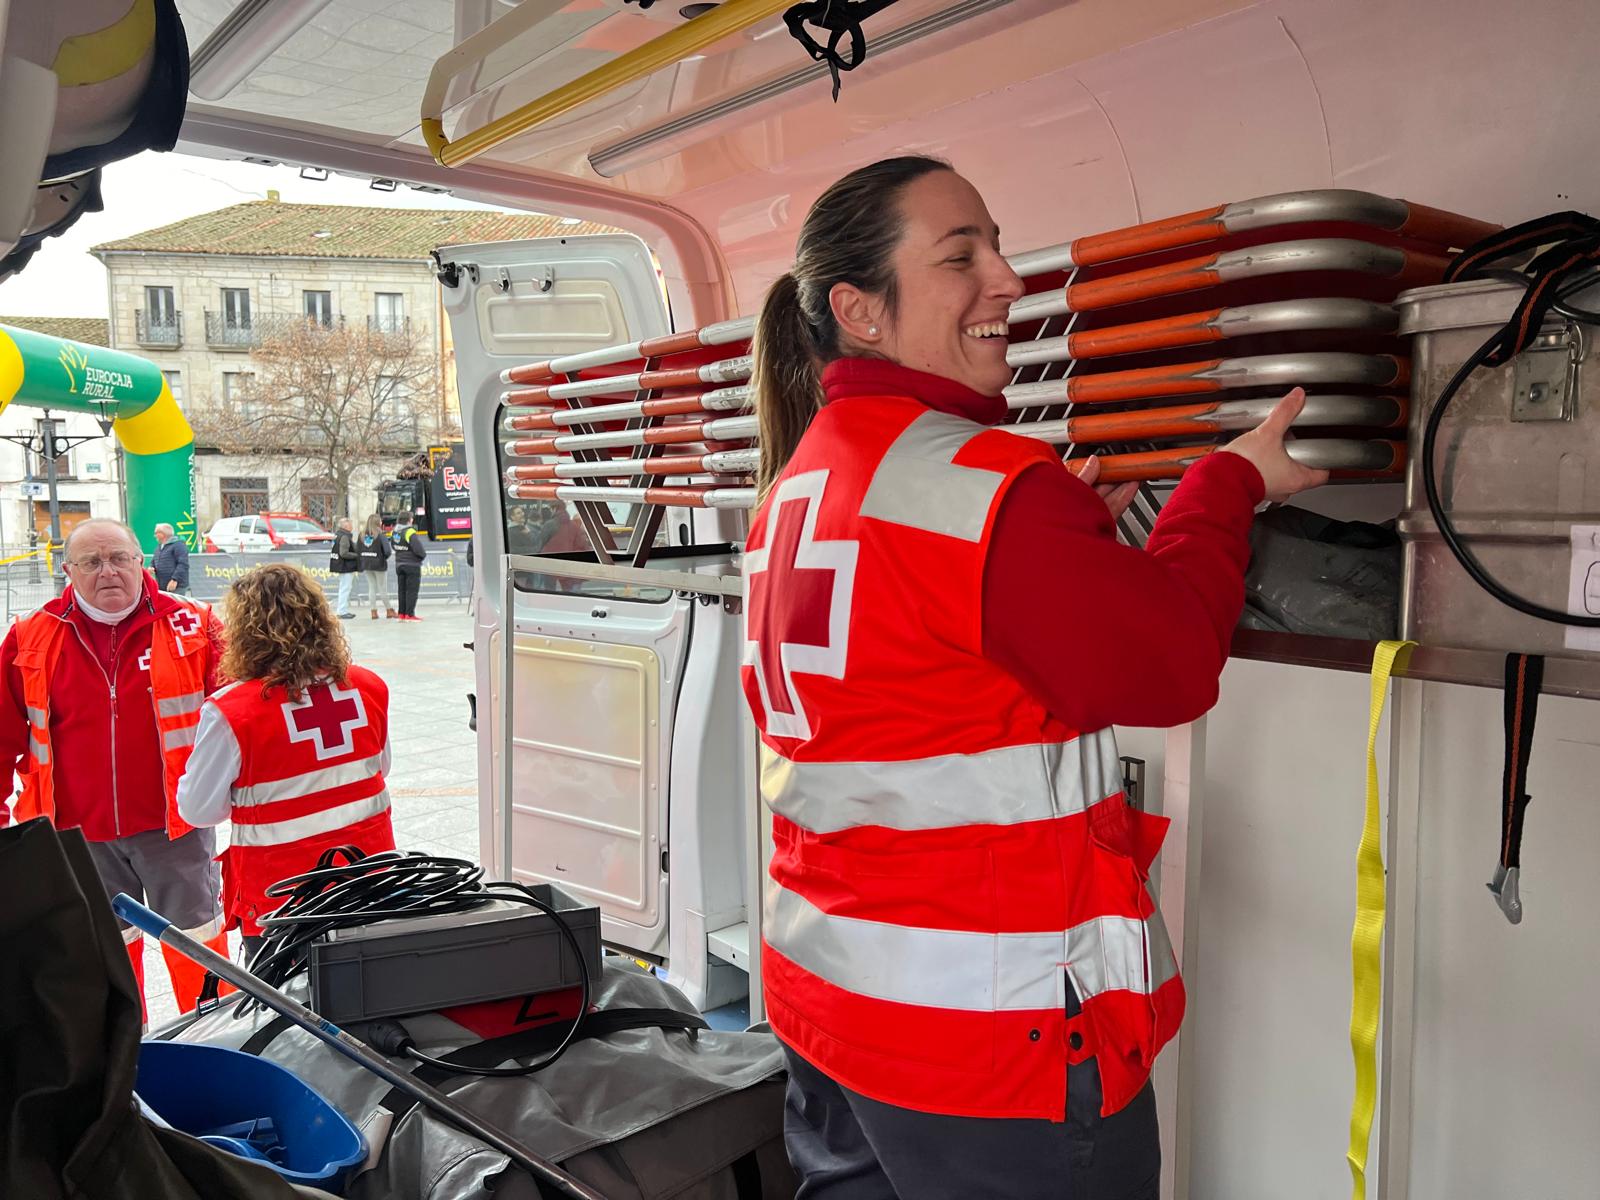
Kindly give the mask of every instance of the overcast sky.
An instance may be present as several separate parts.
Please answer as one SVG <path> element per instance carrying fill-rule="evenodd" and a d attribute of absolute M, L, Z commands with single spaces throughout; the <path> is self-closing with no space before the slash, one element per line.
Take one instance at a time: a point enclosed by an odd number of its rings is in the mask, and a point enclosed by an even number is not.
<path fill-rule="evenodd" d="M 88 250 L 92 246 L 230 205 L 265 198 L 269 188 L 278 191 L 283 201 L 405 208 L 490 208 L 473 202 L 400 188 L 393 192 L 372 191 L 368 181 L 332 176 L 321 182 L 300 179 L 298 168 L 260 166 L 171 153 L 145 153 L 105 167 L 102 182 L 103 212 L 86 214 L 61 236 L 47 240 L 21 272 L 0 283 L 0 314 L 23 316 L 108 316 L 105 271 Z"/>

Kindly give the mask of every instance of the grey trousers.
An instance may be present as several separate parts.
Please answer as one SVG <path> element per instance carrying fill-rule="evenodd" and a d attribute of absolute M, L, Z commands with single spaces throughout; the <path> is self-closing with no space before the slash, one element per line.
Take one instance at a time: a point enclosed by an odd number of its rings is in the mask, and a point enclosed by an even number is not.
<path fill-rule="evenodd" d="M 215 837 L 212 829 L 195 829 L 175 840 L 169 840 L 165 830 L 158 829 L 104 842 L 87 842 L 88 850 L 109 897 L 121 891 L 143 902 L 182 930 L 191 931 L 218 919 L 221 914 L 221 868 L 215 861 Z"/>
<path fill-rule="evenodd" d="M 790 1160 L 802 1180 L 797 1200 L 1158 1200 L 1160 1155 L 1153 1089 L 1148 1085 L 1126 1108 L 1107 1118 L 1100 1117 L 1101 1091 L 1094 1059 L 1069 1067 L 1067 1120 L 993 1119 L 928 1114 L 878 1102 L 844 1088 L 785 1046 L 789 1069 L 784 1136 Z"/>

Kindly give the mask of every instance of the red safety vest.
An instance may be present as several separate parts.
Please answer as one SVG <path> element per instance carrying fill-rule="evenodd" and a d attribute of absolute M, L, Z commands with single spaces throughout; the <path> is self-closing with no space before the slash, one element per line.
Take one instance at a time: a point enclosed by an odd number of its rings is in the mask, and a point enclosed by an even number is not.
<path fill-rule="evenodd" d="M 161 739 L 168 837 L 175 840 L 194 828 L 180 818 L 176 802 L 177 781 L 184 773 L 195 739 L 212 647 L 206 628 L 214 620 L 210 608 L 202 603 L 170 596 L 174 609 L 156 615 L 151 634 L 150 687 Z M 50 734 L 50 682 L 68 632 L 68 619 L 42 610 L 18 622 L 16 664 L 21 677 L 30 730 L 30 751 L 21 764 L 22 785 L 15 806 L 15 819 L 20 822 L 42 815 L 55 820 L 53 777 L 55 766 Z"/>
<path fill-rule="evenodd" d="M 1002 497 L 1025 467 L 1059 461 L 1044 444 L 933 411 L 907 397 L 852 397 L 823 407 L 753 522 L 745 556 L 748 625 L 743 681 L 762 739 L 761 789 L 773 815 L 774 848 L 765 904 L 763 973 L 768 1016 L 778 1037 L 840 1084 L 885 1103 L 950 1115 L 1065 1120 L 1066 1065 L 1096 1057 L 1108 1116 L 1136 1097 L 1182 1017 L 1185 995 L 1163 924 L 1145 882 L 1168 823 L 1126 805 L 1112 730 L 1078 731 L 1060 723 L 1009 674 L 983 656 L 981 595 L 988 542 Z M 1067 1019 L 1069 982 L 1082 1010 Z"/>
<path fill-rule="evenodd" d="M 232 839 L 224 858 L 224 909 L 247 936 L 260 933 L 259 921 L 283 903 L 283 897 L 266 897 L 268 886 L 314 868 L 320 855 L 329 848 L 352 845 L 369 854 L 395 849 L 389 799 L 379 761 L 387 736 L 387 686 L 374 672 L 352 664 L 345 685 L 312 684 L 298 700 L 290 699 L 281 684 L 263 690 L 259 680 L 239 682 L 222 689 L 210 698 L 234 734 L 240 753 L 240 768 L 232 786 Z"/>

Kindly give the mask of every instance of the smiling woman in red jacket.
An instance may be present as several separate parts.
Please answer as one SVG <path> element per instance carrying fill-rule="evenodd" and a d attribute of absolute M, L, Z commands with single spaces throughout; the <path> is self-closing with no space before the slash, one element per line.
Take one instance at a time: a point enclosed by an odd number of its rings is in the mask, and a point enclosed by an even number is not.
<path fill-rule="evenodd" d="M 794 270 L 774 283 L 758 319 L 755 356 L 762 453 L 761 500 L 745 550 L 748 626 L 743 683 L 762 738 L 761 782 L 775 828 L 764 924 L 763 972 L 769 1018 L 790 1059 L 787 1142 L 808 1200 L 1022 1198 L 1155 1200 L 1160 1161 L 1149 1068 L 1183 1017 L 1183 985 L 1146 880 L 1166 823 L 1131 809 L 1122 796 L 1113 724 L 1170 725 L 1194 719 L 1211 706 L 1241 605 L 1253 508 L 1324 480 L 1288 457 L 1281 442 L 1304 397 L 1292 393 L 1260 428 L 1194 467 L 1169 500 L 1143 552 L 1117 543 L 1113 521 L 1132 489 L 1093 488 L 1096 466 L 1074 478 L 1048 446 L 995 427 L 1006 414 L 1006 314 L 1024 288 L 999 251 L 999 231 L 974 187 L 938 160 L 901 157 L 846 176 L 816 202 L 801 231 Z"/>

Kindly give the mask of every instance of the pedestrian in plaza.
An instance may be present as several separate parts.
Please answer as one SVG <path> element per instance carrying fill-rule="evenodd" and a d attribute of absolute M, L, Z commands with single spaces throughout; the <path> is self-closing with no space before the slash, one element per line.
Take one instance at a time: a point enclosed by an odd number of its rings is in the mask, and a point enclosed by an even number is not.
<path fill-rule="evenodd" d="M 348 518 L 340 518 L 336 524 L 336 532 L 329 565 L 330 572 L 339 576 L 338 595 L 336 608 L 339 619 L 353 619 L 354 614 L 350 607 L 355 576 L 361 570 L 360 555 L 353 532 L 352 521 Z"/>
<path fill-rule="evenodd" d="M 403 621 L 421 621 L 415 612 L 420 585 L 422 564 L 427 554 L 426 537 L 414 527 L 412 514 L 403 511 L 397 518 L 391 537 L 396 554 L 396 571 L 399 596 L 399 619 Z"/>
<path fill-rule="evenodd" d="M 387 619 L 396 618 L 396 610 L 389 604 L 387 592 L 387 566 L 395 551 L 382 525 L 382 518 L 376 513 L 368 517 L 358 546 L 361 572 L 364 580 L 371 619 L 377 619 L 380 599 Z"/>
<path fill-rule="evenodd" d="M 74 529 L 64 551 L 69 585 L 62 594 L 11 627 L 0 647 L 0 759 L 21 782 L 10 814 L 19 822 L 44 816 L 62 829 L 80 829 L 107 893 L 125 892 L 143 900 L 197 940 L 226 955 L 213 834 L 182 819 L 175 795 L 193 746 L 202 700 L 217 684 L 222 648 L 222 626 L 208 606 L 157 589 L 133 530 L 119 521 L 92 518 Z M 205 972 L 175 950 L 162 949 L 180 1010 L 194 1008 Z M 143 990 L 143 940 L 137 929 L 121 926 L 135 977 Z M 0 825 L 7 823 L 6 806 L 0 802 Z"/>
<path fill-rule="evenodd" d="M 350 662 L 348 646 L 320 587 L 302 571 L 288 564 L 271 564 L 250 570 L 231 586 L 226 602 L 227 651 L 221 667 L 232 682 L 208 699 L 200 711 L 193 753 L 177 790 L 177 811 L 191 824 L 207 828 L 232 818 L 231 844 L 223 856 L 223 897 L 229 927 L 240 925 L 248 956 L 253 954 L 263 933 L 261 923 L 283 900 L 265 895 L 269 885 L 314 868 L 326 849 L 351 845 L 369 854 L 395 849 L 385 777 L 390 769 L 386 683 L 373 672 Z"/>
<path fill-rule="evenodd" d="M 174 527 L 166 522 L 155 525 L 153 533 L 158 546 L 153 561 L 153 570 L 158 590 L 187 595 L 189 591 L 189 551 L 185 542 L 175 537 Z"/>

